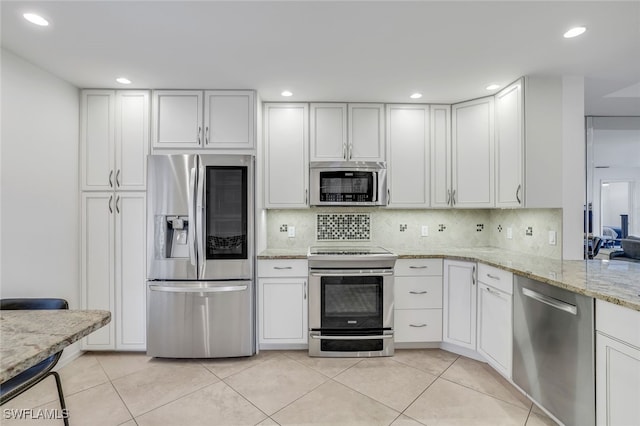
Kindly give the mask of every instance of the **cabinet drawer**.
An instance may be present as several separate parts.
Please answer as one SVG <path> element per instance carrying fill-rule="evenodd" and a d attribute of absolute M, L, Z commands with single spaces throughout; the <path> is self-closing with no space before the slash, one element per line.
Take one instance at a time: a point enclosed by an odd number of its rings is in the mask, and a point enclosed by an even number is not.
<path fill-rule="evenodd" d="M 308 276 L 308 264 L 306 259 L 290 259 L 274 260 L 271 259 L 267 260 L 258 260 L 258 277 L 304 277 Z"/>
<path fill-rule="evenodd" d="M 478 281 L 500 290 L 509 294 L 513 294 L 513 273 L 494 267 L 480 263 L 478 263 Z"/>
<path fill-rule="evenodd" d="M 395 277 L 394 284 L 394 304 L 397 309 L 413 309 L 436 308 L 442 308 L 442 277 Z"/>
<path fill-rule="evenodd" d="M 412 309 L 406 310 L 396 309 L 394 315 L 394 326 L 395 342 L 437 342 L 442 341 L 442 309 Z"/>
<path fill-rule="evenodd" d="M 394 269 L 395 276 L 435 276 L 443 274 L 443 263 L 442 259 L 398 259 Z"/>

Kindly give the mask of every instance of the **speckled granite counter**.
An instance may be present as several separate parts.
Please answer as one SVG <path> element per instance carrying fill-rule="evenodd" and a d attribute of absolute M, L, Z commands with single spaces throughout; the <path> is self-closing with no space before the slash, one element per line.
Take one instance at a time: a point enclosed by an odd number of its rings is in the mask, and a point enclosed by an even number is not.
<path fill-rule="evenodd" d="M 16 375 L 61 350 L 72 343 L 109 323 L 111 319 L 110 311 L 94 310 L 0 310 L 0 383 Z"/>
<path fill-rule="evenodd" d="M 563 261 L 528 255 L 490 247 L 425 249 L 415 251 L 385 247 L 398 255 L 400 259 L 423 258 L 445 258 L 480 262 L 572 291 L 640 311 L 640 263 L 595 260 L 583 261 Z M 269 249 L 259 254 L 258 259 L 305 259 L 306 249 Z"/>

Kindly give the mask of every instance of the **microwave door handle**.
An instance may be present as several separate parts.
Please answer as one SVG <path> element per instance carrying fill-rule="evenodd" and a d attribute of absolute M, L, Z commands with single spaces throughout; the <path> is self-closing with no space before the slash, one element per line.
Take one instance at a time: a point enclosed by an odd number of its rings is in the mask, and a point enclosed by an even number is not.
<path fill-rule="evenodd" d="M 197 158 L 196 197 L 196 232 L 198 268 L 198 278 L 203 278 L 204 276 L 206 262 L 205 243 L 206 239 L 204 227 L 205 212 L 204 201 L 204 186 L 205 174 L 199 156 Z"/>
<path fill-rule="evenodd" d="M 373 195 L 372 200 L 373 202 L 377 202 L 378 200 L 378 182 L 379 174 L 377 173 L 375 173 L 375 177 L 373 180 Z"/>

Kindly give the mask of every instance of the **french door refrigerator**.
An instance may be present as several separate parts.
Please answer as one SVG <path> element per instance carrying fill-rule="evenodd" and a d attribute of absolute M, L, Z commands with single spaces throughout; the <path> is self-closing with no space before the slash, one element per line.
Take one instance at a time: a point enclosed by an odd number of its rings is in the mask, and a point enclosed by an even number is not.
<path fill-rule="evenodd" d="M 253 156 L 237 155 L 152 155 L 148 156 L 147 256 L 147 355 L 155 357 L 180 358 L 208 358 L 250 356 L 255 354 L 254 206 L 254 178 L 255 160 Z"/>

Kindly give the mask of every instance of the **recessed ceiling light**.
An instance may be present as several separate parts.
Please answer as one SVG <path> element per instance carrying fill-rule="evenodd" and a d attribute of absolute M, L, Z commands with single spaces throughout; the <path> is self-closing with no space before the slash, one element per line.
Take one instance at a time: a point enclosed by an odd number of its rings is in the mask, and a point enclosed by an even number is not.
<path fill-rule="evenodd" d="M 48 26 L 49 22 L 41 16 L 33 13 L 24 13 L 23 16 L 26 20 L 36 25 L 41 26 Z"/>
<path fill-rule="evenodd" d="M 410 95 L 410 98 L 415 99 L 420 99 L 422 96 L 422 94 L 417 92 Z"/>
<path fill-rule="evenodd" d="M 131 81 L 128 79 L 124 77 L 120 77 L 116 79 L 117 82 L 121 84 L 125 84 L 126 85 L 131 84 Z"/>
<path fill-rule="evenodd" d="M 586 27 L 578 26 L 580 27 L 575 27 L 571 29 L 564 33 L 564 38 L 571 38 L 576 37 L 582 34 L 586 31 Z"/>
<path fill-rule="evenodd" d="M 486 87 L 486 90 L 495 90 L 501 87 L 499 86 L 501 85 L 495 84 L 491 84 Z"/>
<path fill-rule="evenodd" d="M 294 94 L 290 91 L 286 90 L 281 93 L 281 96 L 288 97 L 292 96 Z"/>

